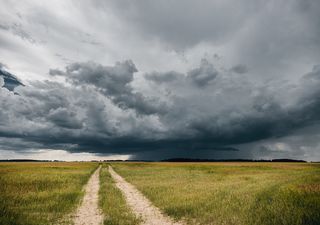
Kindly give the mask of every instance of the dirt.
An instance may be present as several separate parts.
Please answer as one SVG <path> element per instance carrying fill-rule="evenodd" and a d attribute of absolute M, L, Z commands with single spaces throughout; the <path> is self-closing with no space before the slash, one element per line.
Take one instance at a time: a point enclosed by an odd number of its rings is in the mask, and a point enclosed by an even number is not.
<path fill-rule="evenodd" d="M 127 203 L 131 208 L 135 214 L 143 220 L 142 224 L 147 225 L 182 225 L 183 223 L 173 221 L 171 218 L 165 215 L 156 207 L 141 193 L 137 190 L 134 186 L 127 182 L 110 167 L 109 166 L 109 171 L 116 183 L 116 185 L 123 193 L 126 199 Z"/>
<path fill-rule="evenodd" d="M 99 180 L 99 174 L 101 167 L 101 165 L 93 174 L 89 180 L 85 188 L 85 194 L 82 202 L 80 206 L 75 213 L 73 221 L 75 225 L 99 225 L 103 223 L 103 215 L 100 210 L 98 204 L 98 194 L 100 185 Z"/>

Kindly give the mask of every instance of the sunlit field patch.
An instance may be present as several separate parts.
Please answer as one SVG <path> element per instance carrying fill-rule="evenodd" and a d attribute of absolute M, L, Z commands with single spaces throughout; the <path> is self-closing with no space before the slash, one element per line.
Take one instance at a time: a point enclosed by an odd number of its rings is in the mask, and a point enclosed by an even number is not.
<path fill-rule="evenodd" d="M 0 163 L 0 224 L 13 225 L 33 225 L 59 224 L 68 222 L 66 216 L 76 208 L 83 195 L 83 187 L 98 164 L 94 163 L 70 163 L 54 162 L 42 163 L 38 162 L 34 163 L 6 163 Z"/>
<path fill-rule="evenodd" d="M 255 224 L 263 225 L 276 224 L 299 225 L 313 225 L 320 224 L 320 164 L 304 163 L 113 163 L 113 168 L 128 181 L 132 183 L 165 213 L 177 219 L 183 220 L 190 224 L 223 224 L 246 225 Z"/>

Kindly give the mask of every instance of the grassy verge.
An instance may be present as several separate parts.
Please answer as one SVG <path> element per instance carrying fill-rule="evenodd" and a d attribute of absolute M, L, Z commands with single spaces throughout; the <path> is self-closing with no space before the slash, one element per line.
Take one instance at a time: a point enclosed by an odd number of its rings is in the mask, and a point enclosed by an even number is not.
<path fill-rule="evenodd" d="M 113 163 L 113 168 L 146 195 L 153 203 L 167 214 L 177 219 L 183 219 L 189 224 L 202 224 L 261 225 L 277 224 L 290 225 L 313 225 L 320 224 L 320 164 L 286 163 Z"/>
<path fill-rule="evenodd" d="M 82 189 L 97 165 L 93 163 L 62 163 L 58 162 L 54 163 L 9 163 L 0 163 L 0 224 L 21 225 L 33 225 L 60 224 L 65 216 L 73 211 L 84 194 Z"/>
<path fill-rule="evenodd" d="M 125 199 L 120 190 L 116 187 L 114 182 L 111 176 L 107 170 L 107 165 L 105 164 L 102 169 L 100 173 L 100 181 L 99 202 L 100 206 L 104 214 L 104 225 L 132 225 L 139 224 L 140 220 L 136 218 L 127 205 Z"/>

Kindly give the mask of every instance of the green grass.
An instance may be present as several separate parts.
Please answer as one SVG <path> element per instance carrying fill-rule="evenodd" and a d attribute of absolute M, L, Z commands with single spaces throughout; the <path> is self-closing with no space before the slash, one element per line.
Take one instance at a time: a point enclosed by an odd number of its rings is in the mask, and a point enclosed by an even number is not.
<path fill-rule="evenodd" d="M 127 180 L 133 184 L 143 193 L 158 207 L 167 214 L 178 220 L 183 220 L 190 224 L 265 225 L 313 225 L 320 224 L 320 164 L 302 163 L 112 163 L 113 168 Z"/>
<path fill-rule="evenodd" d="M 91 163 L 62 163 L 58 162 L 52 163 L 0 163 L 0 225 L 34 225 L 59 224 L 64 222 L 67 215 L 73 211 L 78 204 L 84 193 L 82 189 L 97 166 L 99 164 Z"/>
<path fill-rule="evenodd" d="M 127 205 L 125 199 L 120 190 L 116 187 L 114 182 L 111 176 L 107 170 L 106 164 L 104 164 L 102 169 L 100 173 L 100 182 L 99 201 L 100 207 L 104 214 L 104 225 L 132 225 L 139 224 L 140 220 L 137 218 L 135 216 Z"/>

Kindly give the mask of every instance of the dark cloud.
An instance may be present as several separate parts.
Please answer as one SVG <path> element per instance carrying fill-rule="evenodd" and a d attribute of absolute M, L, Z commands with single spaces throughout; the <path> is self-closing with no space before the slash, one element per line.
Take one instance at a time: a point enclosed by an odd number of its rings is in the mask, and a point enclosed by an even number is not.
<path fill-rule="evenodd" d="M 5 70 L 4 66 L 5 65 L 1 63 L 0 66 L 0 77 L 2 77 L 4 82 L 3 85 L 0 86 L 1 88 L 2 86 L 4 87 L 11 91 L 12 91 L 18 86 L 23 85 L 15 76 Z"/>
<path fill-rule="evenodd" d="M 58 108 L 56 109 L 50 110 L 48 117 L 47 117 L 49 121 L 53 122 L 56 125 L 65 128 L 74 129 L 78 129 L 82 128 L 82 122 L 76 118 L 77 114 L 74 112 L 70 111 L 66 108 Z"/>
<path fill-rule="evenodd" d="M 218 74 L 218 71 L 214 68 L 212 64 L 207 61 L 206 59 L 202 59 L 201 62 L 200 67 L 198 68 L 192 69 L 192 70 L 188 72 L 188 77 L 191 81 L 191 82 L 200 87 L 206 86 L 207 85 L 215 79 Z"/>
<path fill-rule="evenodd" d="M 231 71 L 243 73 L 249 72 L 253 79 L 261 80 L 276 79 L 296 79 L 306 70 L 307 66 L 318 63 L 320 59 L 320 48 L 319 17 L 320 5 L 319 1 L 309 0 L 294 0 L 290 1 L 282 0 L 261 1 L 207 0 L 200 3 L 193 1 L 165 1 L 151 4 L 147 1 L 132 1 L 123 0 L 119 1 L 96 2 L 97 10 L 111 13 L 120 20 L 122 25 L 132 32 L 137 32 L 145 40 L 155 40 L 170 50 L 174 49 L 180 52 L 192 51 L 198 53 L 198 48 L 203 48 L 203 54 L 217 54 L 231 60 L 233 64 L 239 62 L 243 63 L 247 68 L 237 66 Z"/>
<path fill-rule="evenodd" d="M 50 69 L 49 71 L 49 75 L 55 76 L 59 75 L 57 76 L 61 75 L 59 76 L 64 75 L 64 72 L 58 69 Z"/>
<path fill-rule="evenodd" d="M 248 69 L 246 65 L 239 64 L 237 65 L 232 67 L 231 70 L 231 71 L 239 74 L 243 74 L 248 72 Z"/>
<path fill-rule="evenodd" d="M 145 74 L 145 79 L 151 81 L 155 83 L 162 84 L 170 83 L 175 81 L 179 81 L 183 86 L 182 82 L 187 82 L 191 83 L 191 84 L 201 88 L 213 83 L 215 78 L 219 75 L 218 71 L 214 68 L 214 65 L 206 59 L 201 59 L 200 64 L 199 66 L 190 70 L 185 74 L 179 73 L 175 71 L 161 72 L 156 72 Z"/>
<path fill-rule="evenodd" d="M 0 69 L 5 69 L 7 67 L 4 63 L 0 62 Z"/>
<path fill-rule="evenodd" d="M 194 156 L 198 153 L 220 157 L 237 157 L 280 156 L 289 155 L 310 158 L 320 149 L 319 134 L 320 106 L 319 99 L 320 63 L 320 2 L 312 0 L 257 0 L 205 0 L 200 3 L 190 0 L 153 2 L 128 0 L 82 1 L 76 4 L 70 0 L 60 4 L 37 4 L 32 1 L 20 3 L 5 1 L 0 9 L 1 18 L 0 31 L 1 58 L 23 79 L 25 86 L 0 63 L 0 149 L 64 149 L 75 152 L 86 151 L 97 153 L 129 153 L 137 156 L 186 155 Z M 307 134 L 302 133 L 311 126 L 316 126 Z M 116 63 L 111 63 L 124 59 L 133 59 Z"/>
<path fill-rule="evenodd" d="M 155 72 L 146 74 L 144 77 L 148 80 L 152 81 L 156 83 L 164 83 L 171 82 L 176 80 L 180 77 L 184 75 L 182 74 L 174 71 L 170 71 L 168 72 L 163 73 Z"/>
<path fill-rule="evenodd" d="M 239 145 L 254 143 L 272 138 L 285 137 L 295 131 L 306 127 L 320 120 L 320 93 L 318 89 L 320 82 L 320 73 L 319 66 L 315 66 L 312 71 L 301 78 L 299 86 L 283 88 L 280 84 L 271 86 L 256 86 L 250 83 L 238 80 L 246 78 L 237 76 L 231 78 L 228 73 L 219 72 L 219 76 L 214 79 L 214 83 L 205 89 L 199 89 L 199 84 L 190 86 L 189 82 L 178 82 L 175 87 L 171 82 L 163 82 L 174 93 L 166 97 L 166 111 L 159 108 L 153 108 L 153 113 L 145 113 L 147 109 L 141 110 L 141 101 L 144 105 L 146 97 L 137 91 L 130 85 L 133 80 L 133 73 L 137 70 L 131 61 L 126 61 L 111 67 L 93 63 L 78 63 L 68 66 L 63 74 L 70 83 L 66 85 L 54 82 L 35 82 L 28 86 L 19 86 L 16 91 L 20 94 L 15 95 L 7 89 L 1 88 L 0 99 L 1 106 L 0 115 L 0 135 L 3 140 L 2 144 L 4 149 L 37 148 L 65 149 L 72 152 L 87 151 L 95 153 L 129 153 L 140 157 L 147 151 L 156 156 L 162 152 L 169 152 L 178 156 L 182 154 L 193 156 L 198 151 L 204 155 L 211 151 L 228 152 L 235 152 Z M 168 72 L 184 77 L 188 81 L 190 74 L 207 74 L 218 73 L 208 61 L 202 60 L 200 67 L 189 72 L 187 76 L 178 73 Z M 262 146 L 261 155 L 267 155 L 271 152 Z M 129 104 L 130 100 L 124 100 L 122 96 L 139 100 Z M 229 104 L 220 105 L 220 98 L 225 100 L 229 99 Z M 218 157 L 222 157 L 223 153 L 213 153 Z M 120 104 L 120 98 L 125 102 L 125 107 Z M 243 156 L 239 152 L 233 156 Z M 157 76 L 162 76 L 158 71 Z"/>
<path fill-rule="evenodd" d="M 158 100 L 159 99 L 145 97 L 142 93 L 136 92 L 132 89 L 131 83 L 133 80 L 134 73 L 138 71 L 132 61 L 117 62 L 115 66 L 107 67 L 92 62 L 82 63 L 74 63 L 66 67 L 66 71 L 64 72 L 57 69 L 48 71 L 52 75 L 56 75 L 65 76 L 69 82 L 75 85 L 90 85 L 94 87 L 109 98 L 122 109 L 133 109 L 137 111 L 137 113 L 150 115 L 151 114 L 164 113 L 166 109 L 166 105 Z"/>
<path fill-rule="evenodd" d="M 106 95 L 113 96 L 118 96 L 122 94 L 130 94 L 132 90 L 129 84 L 133 79 L 133 73 L 137 72 L 135 65 L 130 61 L 126 61 L 122 63 L 118 63 L 113 67 L 105 67 L 101 65 L 96 64 L 92 62 L 82 63 L 74 63 L 66 67 L 65 75 L 69 81 L 77 85 L 86 84 L 92 85 L 102 90 Z"/>

